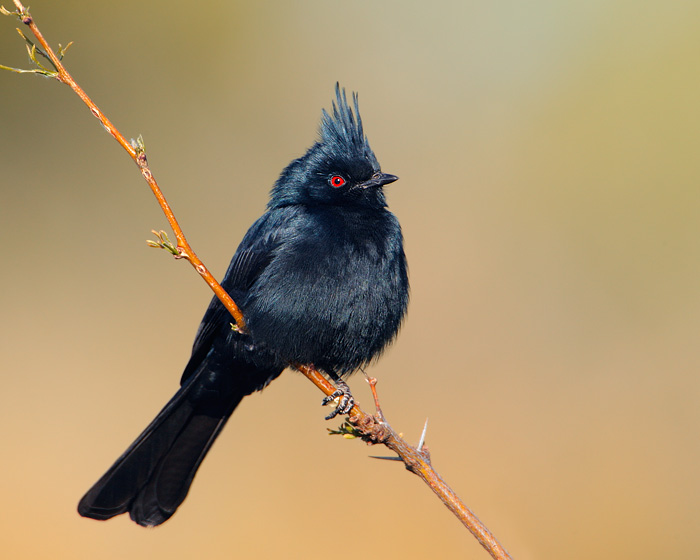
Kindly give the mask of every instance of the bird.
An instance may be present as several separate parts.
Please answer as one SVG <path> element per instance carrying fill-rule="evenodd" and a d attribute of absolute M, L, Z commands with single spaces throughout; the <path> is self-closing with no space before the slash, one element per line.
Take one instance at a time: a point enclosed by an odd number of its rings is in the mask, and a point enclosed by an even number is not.
<path fill-rule="evenodd" d="M 229 313 L 215 296 L 209 304 L 196 334 L 190 358 L 182 375 L 179 390 L 131 445 L 81 499 L 77 510 L 82 517 L 104 520 L 128 512 L 132 520 L 142 526 L 158 526 L 170 518 L 186 497 L 200 464 L 238 404 L 246 396 L 265 387 L 292 364 L 310 364 L 333 380 L 338 391 L 322 401 L 325 405 L 337 397 L 337 407 L 326 419 L 351 411 L 354 399 L 345 378 L 374 361 L 395 338 L 404 320 L 409 298 L 408 272 L 401 228 L 397 217 L 388 210 L 384 188 L 399 177 L 383 172 L 363 130 L 357 93 L 352 93 L 352 107 L 344 90 L 337 82 L 330 112 L 322 110 L 318 138 L 302 156 L 290 162 L 273 185 L 265 212 L 249 229 L 237 248 L 221 284 L 244 313 L 246 329 L 236 328 Z"/>

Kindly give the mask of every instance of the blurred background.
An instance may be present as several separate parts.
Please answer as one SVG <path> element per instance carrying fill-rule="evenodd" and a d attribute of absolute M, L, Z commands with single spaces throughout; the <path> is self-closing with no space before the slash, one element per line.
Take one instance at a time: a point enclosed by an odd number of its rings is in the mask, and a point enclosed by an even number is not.
<path fill-rule="evenodd" d="M 427 417 L 432 463 L 516 558 L 697 558 L 700 553 L 700 188 L 700 3 L 622 1 L 497 3 L 480 1 L 412 2 L 171 2 L 35 1 L 31 13 L 52 45 L 75 41 L 65 60 L 71 73 L 127 137 L 144 136 L 150 164 L 197 253 L 220 278 L 242 235 L 264 209 L 270 187 L 284 166 L 314 142 L 321 109 L 330 107 L 335 81 L 359 93 L 365 129 L 384 170 L 402 178 L 387 189 L 391 209 L 402 220 L 411 272 L 412 300 L 408 319 L 396 343 L 372 369 L 388 420 L 415 443 Z M 488 558 L 485 552 L 420 481 L 397 464 L 367 458 L 385 450 L 327 435 L 320 393 L 300 375 L 289 372 L 241 405 L 204 463 L 183 506 L 169 522 L 153 531 L 139 528 L 124 516 L 105 523 L 79 518 L 76 503 L 173 395 L 210 292 L 190 267 L 144 244 L 166 221 L 135 166 L 70 90 L 51 80 L 0 71 L 0 237 L 3 241 L 0 283 L 0 421 L 4 453 L 0 473 L 0 556 L 13 559 L 236 558 Z M 29 66 L 16 19 L 0 17 L 0 65 Z M 366 410 L 372 406 L 365 382 L 357 375 L 350 384 Z"/>

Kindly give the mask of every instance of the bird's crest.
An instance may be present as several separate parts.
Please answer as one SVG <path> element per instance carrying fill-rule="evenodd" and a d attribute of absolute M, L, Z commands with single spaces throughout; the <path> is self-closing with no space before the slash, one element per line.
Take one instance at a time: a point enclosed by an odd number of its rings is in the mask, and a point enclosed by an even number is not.
<path fill-rule="evenodd" d="M 339 83 L 336 83 L 336 101 L 332 103 L 332 114 L 323 109 L 320 129 L 321 143 L 338 153 L 354 153 L 368 159 L 374 167 L 378 168 L 377 160 L 370 146 L 363 130 L 362 120 L 359 111 L 358 97 L 357 93 L 352 92 L 352 98 L 354 109 L 348 104 L 345 88 L 340 88 Z"/>
<path fill-rule="evenodd" d="M 372 174 L 379 171 L 380 167 L 364 133 L 359 110 L 357 94 L 353 93 L 352 98 L 354 109 L 348 102 L 345 90 L 336 83 L 336 99 L 332 104 L 331 112 L 323 109 L 319 131 L 319 138 L 306 152 L 303 156 L 294 160 L 284 169 L 275 183 L 267 207 L 271 209 L 284 206 L 322 200 L 326 202 L 334 196 L 327 188 L 330 172 L 347 172 L 351 166 L 356 172 L 360 168 L 366 176 L 363 180 L 369 179 Z M 380 188 L 364 192 L 375 197 L 378 205 L 382 207 L 386 205 Z"/>

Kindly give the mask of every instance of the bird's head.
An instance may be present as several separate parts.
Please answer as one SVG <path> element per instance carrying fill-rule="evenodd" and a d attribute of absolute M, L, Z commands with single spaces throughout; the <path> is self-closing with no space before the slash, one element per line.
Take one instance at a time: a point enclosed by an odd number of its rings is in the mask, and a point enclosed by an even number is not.
<path fill-rule="evenodd" d="M 336 84 L 336 100 L 332 106 L 332 115 L 323 110 L 320 128 L 320 138 L 303 156 L 293 161 L 284 169 L 272 190 L 268 209 L 295 204 L 322 205 L 385 207 L 386 203 L 382 187 L 396 180 L 396 176 L 383 173 L 364 133 L 359 110 L 357 94 L 353 93 L 354 112 L 348 103 L 345 91 Z"/>

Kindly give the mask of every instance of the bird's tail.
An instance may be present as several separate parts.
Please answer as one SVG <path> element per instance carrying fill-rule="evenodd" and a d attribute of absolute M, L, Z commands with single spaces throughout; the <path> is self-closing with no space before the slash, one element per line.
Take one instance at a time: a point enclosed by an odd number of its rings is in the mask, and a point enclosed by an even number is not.
<path fill-rule="evenodd" d="M 198 468 L 215 439 L 238 404 L 249 391 L 242 390 L 231 383 L 230 374 L 224 377 L 201 369 L 186 382 L 144 431 L 104 475 L 94 485 L 79 502 L 78 511 L 81 516 L 104 520 L 128 511 L 132 520 L 143 526 L 156 526 L 169 519 L 185 498 Z"/>

